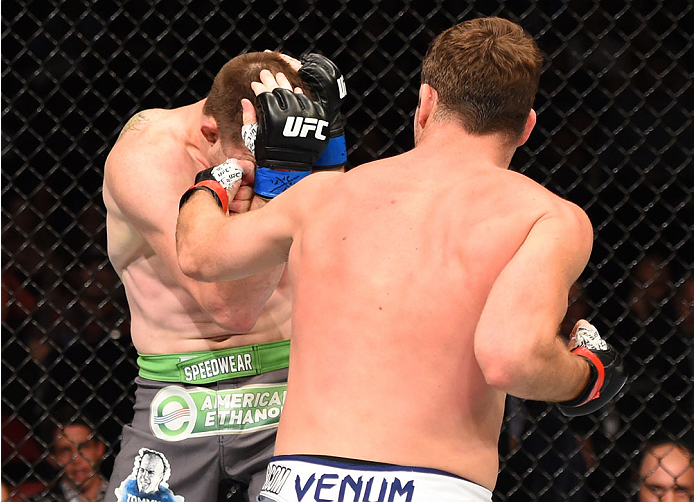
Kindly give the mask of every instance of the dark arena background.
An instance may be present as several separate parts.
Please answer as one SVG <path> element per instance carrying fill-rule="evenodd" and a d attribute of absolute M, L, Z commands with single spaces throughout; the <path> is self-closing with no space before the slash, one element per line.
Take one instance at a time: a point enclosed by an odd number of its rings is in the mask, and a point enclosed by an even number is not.
<path fill-rule="evenodd" d="M 536 103 L 539 124 L 511 166 L 585 209 L 594 224 L 595 242 L 590 262 L 572 294 L 564 334 L 579 316 L 587 318 L 623 353 L 630 378 L 616 402 L 590 416 L 568 420 L 550 404 L 509 399 L 500 442 L 500 471 L 495 501 L 633 501 L 641 483 L 634 471 L 646 443 L 664 438 L 691 444 L 694 408 L 694 291 L 692 230 L 694 221 L 692 152 L 694 100 L 692 38 L 694 10 L 693 0 L 647 0 L 596 2 L 591 0 L 443 1 L 294 0 L 290 2 L 237 0 L 3 0 L 2 13 L 2 479 L 16 501 L 55 483 L 60 474 L 52 461 L 50 423 L 58 408 L 67 404 L 91 420 L 108 447 L 102 471 L 109 476 L 121 428 L 131 419 L 136 355 L 130 340 L 128 310 L 123 288 L 107 259 L 104 205 L 101 190 L 104 160 L 126 121 L 139 109 L 182 106 L 205 97 L 214 75 L 229 58 L 246 51 L 278 49 L 296 57 L 313 50 L 331 57 L 345 73 L 349 92 L 346 103 L 349 167 L 411 148 L 421 60 L 432 37 L 459 21 L 481 16 L 503 16 L 519 23 L 537 39 L 546 59 Z"/>

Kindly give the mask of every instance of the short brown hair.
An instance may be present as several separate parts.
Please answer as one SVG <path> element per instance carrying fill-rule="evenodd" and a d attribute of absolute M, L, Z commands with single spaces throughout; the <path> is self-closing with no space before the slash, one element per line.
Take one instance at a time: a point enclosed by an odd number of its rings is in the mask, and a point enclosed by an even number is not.
<path fill-rule="evenodd" d="M 422 81 L 436 90 L 438 94 L 437 114 L 458 120 L 470 134 L 503 133 L 515 141 L 522 134 L 537 91 L 542 60 L 539 49 L 533 39 L 518 25 L 502 18 L 492 17 L 465 21 L 450 28 L 437 36 L 430 45 L 424 60 L 422 70 Z"/>
<path fill-rule="evenodd" d="M 212 116 L 217 122 L 221 144 L 243 145 L 241 137 L 242 115 L 241 98 L 247 98 L 256 106 L 256 97 L 250 86 L 251 82 L 259 80 L 259 74 L 262 69 L 268 69 L 274 74 L 280 72 L 284 73 L 293 87 L 302 87 L 304 91 L 308 93 L 306 87 L 299 77 L 297 72 L 275 52 L 250 52 L 235 57 L 225 64 L 217 74 L 215 78 L 203 108 L 203 113 Z"/>

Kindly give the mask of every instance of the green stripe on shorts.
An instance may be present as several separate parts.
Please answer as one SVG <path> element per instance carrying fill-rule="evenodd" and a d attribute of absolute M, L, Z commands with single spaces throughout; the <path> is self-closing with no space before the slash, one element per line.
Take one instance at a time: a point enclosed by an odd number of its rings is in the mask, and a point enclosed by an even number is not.
<path fill-rule="evenodd" d="M 207 384 L 219 381 L 256 375 L 288 367 L 289 361 L 289 340 L 282 340 L 274 342 L 212 351 L 167 354 L 138 354 L 139 375 L 143 378 L 164 382 L 174 382 L 188 384 Z"/>

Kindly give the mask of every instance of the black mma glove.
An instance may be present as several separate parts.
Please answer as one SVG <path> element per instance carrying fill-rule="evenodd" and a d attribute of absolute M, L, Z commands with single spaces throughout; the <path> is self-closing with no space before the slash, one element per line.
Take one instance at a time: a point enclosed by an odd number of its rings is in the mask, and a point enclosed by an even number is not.
<path fill-rule="evenodd" d="M 257 96 L 258 125 L 255 141 L 256 172 L 254 190 L 257 194 L 267 198 L 275 197 L 310 173 L 314 163 L 328 144 L 329 123 L 322 105 L 312 100 L 308 96 L 295 93 L 287 89 L 277 88 L 270 92 L 264 92 Z"/>
<path fill-rule="evenodd" d="M 195 183 L 182 195 L 179 205 L 179 211 L 183 204 L 187 201 L 194 191 L 201 190 L 207 191 L 215 197 L 216 201 L 225 214 L 228 212 L 228 198 L 226 190 L 230 188 L 238 180 L 243 176 L 243 170 L 234 158 L 229 158 L 222 164 L 198 172 L 195 178 Z"/>
<path fill-rule="evenodd" d="M 330 140 L 325 150 L 313 165 L 317 168 L 324 169 L 341 167 L 346 163 L 347 155 L 344 128 L 346 121 L 340 109 L 347 92 L 344 77 L 334 63 L 325 56 L 316 53 L 312 53 L 303 57 L 301 61 L 302 65 L 298 71 L 299 76 L 307 83 L 318 101 L 324 107 L 330 126 L 329 132 Z"/>
<path fill-rule="evenodd" d="M 617 395 L 626 382 L 627 378 L 623 371 L 622 358 L 615 350 L 602 339 L 595 328 L 589 324 L 581 326 L 577 329 L 570 342 L 574 347 L 570 352 L 585 358 L 590 363 L 591 371 L 591 379 L 586 387 L 579 397 L 571 401 L 567 401 L 557 404 L 560 411 L 565 415 L 571 417 L 589 414 L 601 408 Z"/>

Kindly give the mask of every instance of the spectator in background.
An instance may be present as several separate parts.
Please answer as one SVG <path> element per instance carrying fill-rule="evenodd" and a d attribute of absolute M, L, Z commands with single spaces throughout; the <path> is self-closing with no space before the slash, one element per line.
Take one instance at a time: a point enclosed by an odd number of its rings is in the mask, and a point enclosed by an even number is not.
<path fill-rule="evenodd" d="M 694 340 L 694 276 L 689 276 L 678 289 L 675 305 L 675 309 L 678 316 L 678 320 L 681 333 L 689 340 Z"/>
<path fill-rule="evenodd" d="M 52 422 L 52 454 L 51 461 L 59 470 L 59 477 L 48 493 L 34 498 L 31 502 L 99 502 L 103 500 L 108 481 L 101 475 L 100 468 L 106 450 L 106 446 L 99 436 L 93 423 L 86 417 L 68 407 L 59 410 L 53 418 L 48 420 Z"/>
<path fill-rule="evenodd" d="M 681 285 L 678 289 L 675 300 L 674 309 L 677 317 L 678 331 L 682 340 L 686 346 L 685 355 L 690 377 L 690 386 L 694 383 L 691 378 L 694 374 L 694 276 L 689 276 Z M 688 404 L 690 416 L 694 416 L 694 393 L 690 388 Z"/>
<path fill-rule="evenodd" d="M 10 497 L 10 492 L 9 487 L 5 484 L 4 480 L 1 484 L 0 502 L 4 502 L 9 501 Z"/>
<path fill-rule="evenodd" d="M 645 323 L 652 317 L 657 315 L 663 301 L 672 289 L 672 276 L 669 262 L 660 254 L 653 252 L 645 255 L 633 268 L 633 285 L 628 299 L 632 315 L 637 319 Z"/>
<path fill-rule="evenodd" d="M 628 291 L 618 291 L 617 296 L 628 309 L 619 314 L 610 340 L 622 354 L 630 380 L 625 387 L 623 397 L 616 401 L 619 434 L 607 438 L 608 443 L 599 450 L 607 451 L 605 458 L 608 475 L 597 472 L 597 479 L 614 484 L 614 493 L 631 493 L 633 480 L 629 474 L 631 460 L 637 456 L 654 435 L 675 439 L 685 434 L 691 424 L 692 372 L 687 358 L 688 346 L 678 322 L 676 291 L 676 271 L 671 257 L 661 251 L 649 250 L 632 265 L 630 277 L 625 281 Z"/>
<path fill-rule="evenodd" d="M 60 394 L 76 403 L 82 404 L 91 416 L 108 417 L 100 426 L 100 432 L 109 442 L 116 440 L 122 428 L 122 424 L 132 418 L 132 385 L 137 373 L 135 361 L 137 356 L 130 339 L 129 323 L 123 320 L 124 313 L 119 306 L 126 304 L 118 278 L 104 255 L 95 251 L 83 254 L 83 263 L 65 274 L 66 282 L 75 293 L 77 301 L 64 311 L 61 320 L 50 333 L 52 352 L 46 359 L 46 370 L 49 376 L 40 388 L 41 397 L 46 406 L 52 406 L 53 396 Z"/>
<path fill-rule="evenodd" d="M 647 446 L 642 455 L 638 473 L 638 502 L 688 502 L 694 500 L 694 458 L 690 445 L 678 442 L 662 441 L 651 443 Z"/>
<path fill-rule="evenodd" d="M 506 442 L 501 444 L 501 453 L 509 459 L 501 470 L 497 484 L 497 492 L 506 493 L 508 502 L 557 502 L 561 501 L 586 502 L 592 499 L 586 488 L 585 472 L 595 464 L 592 443 L 584 439 L 582 432 L 590 429 L 591 421 L 590 417 L 577 417 L 572 420 L 571 426 L 552 403 L 529 400 L 523 400 L 508 395 L 506 410 Z M 578 281 L 569 290 L 567 311 L 559 329 L 559 334 L 570 333 L 578 320 L 591 318 L 592 309 Z"/>
<path fill-rule="evenodd" d="M 629 431 L 624 437 L 623 445 L 625 453 L 635 453 L 654 432 L 662 431 L 677 434 L 683 432 L 692 418 L 685 402 L 690 401 L 691 375 L 686 357 L 687 347 L 676 326 L 677 315 L 674 309 L 675 282 L 673 276 L 671 261 L 657 252 L 649 251 L 632 268 L 631 289 L 625 298 L 630 312 L 616 327 L 617 339 L 625 345 L 620 349 L 624 355 L 627 372 L 633 379 L 624 398 L 617 403 L 625 421 L 629 423 Z"/>

